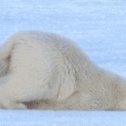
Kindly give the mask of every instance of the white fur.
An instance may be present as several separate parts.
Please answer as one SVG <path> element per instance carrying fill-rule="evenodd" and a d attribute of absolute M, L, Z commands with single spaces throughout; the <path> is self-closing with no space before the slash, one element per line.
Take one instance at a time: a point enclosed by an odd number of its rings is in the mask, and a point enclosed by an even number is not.
<path fill-rule="evenodd" d="M 0 107 L 10 109 L 23 109 L 27 108 L 36 109 L 70 109 L 97 110 L 103 109 L 126 110 L 126 80 L 121 77 L 117 75 L 104 70 L 95 65 L 93 62 L 88 59 L 72 41 L 68 39 L 51 33 L 37 32 L 20 32 L 12 36 L 1 49 L 0 56 Z"/>

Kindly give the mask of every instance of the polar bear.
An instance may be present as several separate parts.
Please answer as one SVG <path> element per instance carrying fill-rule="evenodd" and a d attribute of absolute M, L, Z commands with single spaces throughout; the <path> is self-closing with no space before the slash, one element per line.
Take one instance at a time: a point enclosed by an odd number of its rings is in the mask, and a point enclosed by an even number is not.
<path fill-rule="evenodd" d="M 52 33 L 41 32 L 37 31 L 25 31 L 23 32 L 19 32 L 15 34 L 1 47 L 0 52 L 0 108 L 9 109 L 52 109 L 54 110 L 63 109 L 86 110 L 126 110 L 126 82 L 125 78 L 105 70 L 99 67 L 94 63 L 78 48 L 74 42 L 68 39 Z"/>

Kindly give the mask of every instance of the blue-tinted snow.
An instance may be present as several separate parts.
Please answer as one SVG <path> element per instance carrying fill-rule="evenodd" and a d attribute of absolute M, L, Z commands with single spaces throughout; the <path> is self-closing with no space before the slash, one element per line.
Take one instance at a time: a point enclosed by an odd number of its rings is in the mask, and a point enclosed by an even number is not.
<path fill-rule="evenodd" d="M 125 112 L 103 112 L 105 111 L 97 112 L 88 112 L 70 111 L 65 111 L 67 112 L 61 111 L 4 111 L 6 110 L 2 111 L 1 109 L 0 113 L 2 113 L 2 116 L 0 116 L 0 126 L 126 126 L 126 121 Z"/>

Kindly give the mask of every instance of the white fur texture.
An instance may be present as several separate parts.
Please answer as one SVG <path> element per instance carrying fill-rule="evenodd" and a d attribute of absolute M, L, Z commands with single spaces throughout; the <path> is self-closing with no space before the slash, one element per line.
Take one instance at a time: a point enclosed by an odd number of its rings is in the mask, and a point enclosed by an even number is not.
<path fill-rule="evenodd" d="M 126 80 L 118 75 L 111 73 L 100 68 L 87 58 L 83 52 L 70 40 L 66 38 L 50 33 L 37 32 L 19 32 L 12 36 L 1 49 L 0 54 L 0 108 L 13 109 L 24 109 L 28 108 L 33 109 L 68 109 L 91 110 L 106 110 L 110 109 L 117 110 L 126 110 Z"/>

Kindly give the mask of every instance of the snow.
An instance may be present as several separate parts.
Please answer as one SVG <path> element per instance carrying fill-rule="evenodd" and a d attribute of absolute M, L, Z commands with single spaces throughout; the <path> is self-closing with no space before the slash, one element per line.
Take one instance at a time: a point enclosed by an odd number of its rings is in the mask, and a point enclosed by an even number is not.
<path fill-rule="evenodd" d="M 126 0 L 0 0 L 0 40 L 1 44 L 5 42 L 8 37 L 17 31 L 26 30 L 39 30 L 52 32 L 57 33 L 63 35 L 72 39 L 88 54 L 91 59 L 102 67 L 106 69 L 110 70 L 119 74 L 126 77 L 126 15 Z M 67 126 L 71 125 L 72 126 L 80 125 L 87 126 L 85 125 L 91 126 L 96 125 L 98 126 L 119 125 L 123 126 L 126 125 L 126 112 L 72 112 L 67 111 L 63 112 L 57 111 L 58 112 L 50 111 L 10 111 L 0 110 L 0 126 L 10 126 L 11 123 L 15 126 L 38 126 L 42 125 L 51 126 L 56 126 L 60 125 Z"/>
<path fill-rule="evenodd" d="M 13 110 L 9 111 L 1 110 L 0 113 L 2 113 L 2 116 L 0 116 L 0 126 L 111 126 L 125 126 L 126 124 L 126 116 L 125 112 L 107 112 L 103 111 L 95 112 L 90 112 L 72 111 L 11 111 Z"/>

